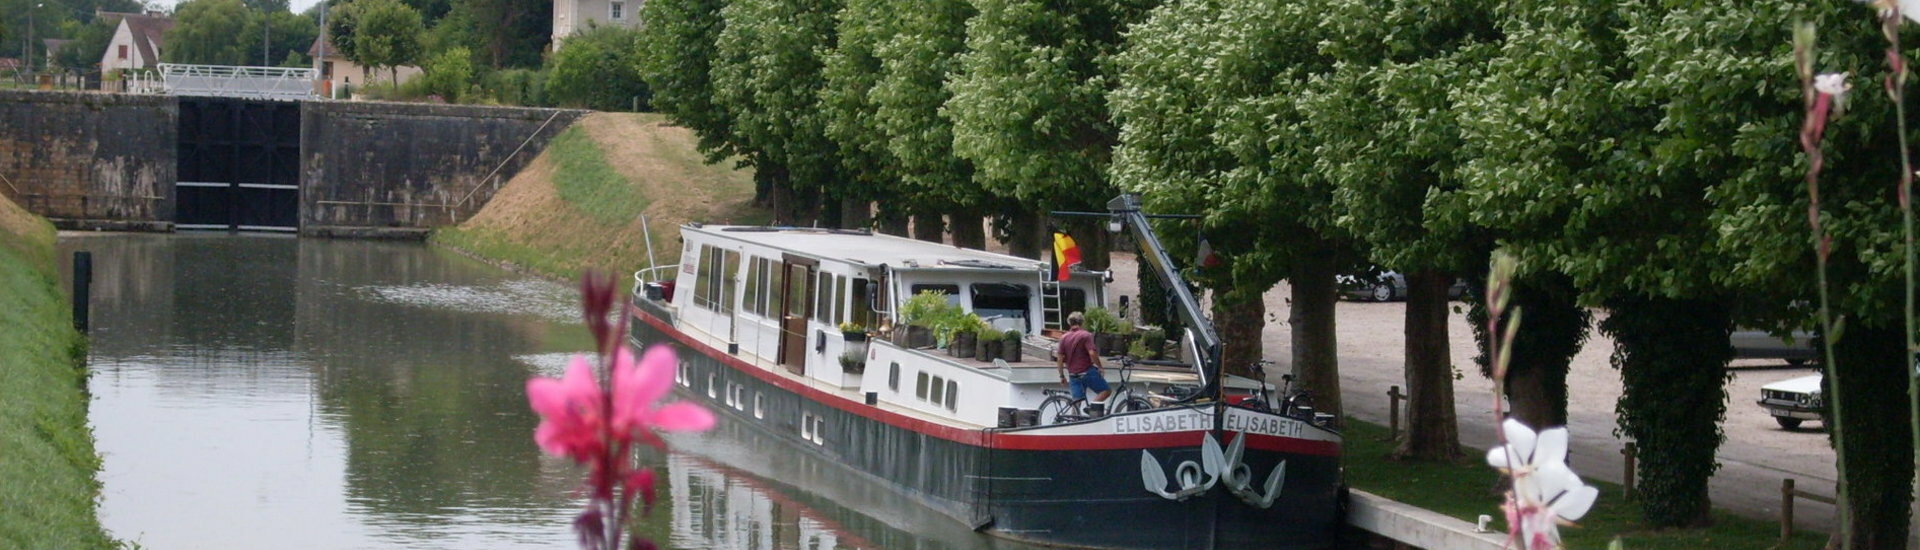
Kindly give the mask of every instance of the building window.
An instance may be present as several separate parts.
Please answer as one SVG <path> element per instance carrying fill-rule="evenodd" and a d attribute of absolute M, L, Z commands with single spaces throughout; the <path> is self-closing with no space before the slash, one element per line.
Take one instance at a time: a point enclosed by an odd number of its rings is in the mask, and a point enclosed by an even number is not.
<path fill-rule="evenodd" d="M 609 5 L 609 17 L 613 20 L 624 20 L 625 11 L 624 6 L 625 2 L 621 1 L 612 1 Z"/>
<path fill-rule="evenodd" d="M 124 60 L 128 58 L 128 46 L 124 45 L 118 45 L 117 48 L 117 59 Z"/>

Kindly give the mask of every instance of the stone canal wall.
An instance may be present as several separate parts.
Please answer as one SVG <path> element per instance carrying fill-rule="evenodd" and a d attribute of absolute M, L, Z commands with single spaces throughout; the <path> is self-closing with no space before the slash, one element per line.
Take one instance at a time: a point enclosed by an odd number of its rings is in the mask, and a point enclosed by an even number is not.
<path fill-rule="evenodd" d="M 427 228 L 456 224 L 479 210 L 495 191 L 535 157 L 548 141 L 583 115 L 585 111 L 394 103 L 348 102 L 308 102 L 303 105 L 301 199 L 301 232 L 306 235 L 403 237 L 424 232 Z"/>
<path fill-rule="evenodd" d="M 365 102 L 310 101 L 300 104 L 299 227 L 304 235 L 362 237 L 419 237 L 430 228 L 462 222 L 486 204 L 497 189 L 540 153 L 547 141 L 586 113 L 574 110 Z M 181 119 L 181 105 L 173 96 L 0 90 L 0 193 L 63 229 L 172 230 L 180 204 L 177 190 L 182 138 Z"/>
<path fill-rule="evenodd" d="M 176 178 L 177 107 L 172 97 L 68 92 L 0 91 L 0 192 L 30 211 L 48 218 L 61 228 L 169 230 L 174 216 L 174 189 Z"/>

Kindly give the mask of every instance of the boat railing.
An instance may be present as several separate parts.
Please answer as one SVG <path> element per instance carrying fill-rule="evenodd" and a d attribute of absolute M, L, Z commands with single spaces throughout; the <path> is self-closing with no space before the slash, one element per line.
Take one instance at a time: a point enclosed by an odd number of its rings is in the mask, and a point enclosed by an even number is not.
<path fill-rule="evenodd" d="M 665 266 L 655 266 L 635 271 L 633 275 L 634 282 L 631 291 L 631 295 L 635 296 L 639 296 L 644 294 L 646 282 L 665 280 L 660 278 L 654 273 L 670 273 L 673 268 L 678 267 L 673 265 L 667 265 Z"/>

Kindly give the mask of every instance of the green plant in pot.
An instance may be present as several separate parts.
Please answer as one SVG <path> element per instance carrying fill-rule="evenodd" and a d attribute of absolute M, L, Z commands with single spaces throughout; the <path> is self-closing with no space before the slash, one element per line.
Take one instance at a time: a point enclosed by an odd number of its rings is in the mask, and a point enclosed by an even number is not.
<path fill-rule="evenodd" d="M 1126 351 L 1131 338 L 1132 328 L 1128 323 L 1106 309 L 1096 307 L 1087 309 L 1083 314 L 1084 324 L 1083 328 L 1094 334 L 1096 349 L 1100 355 L 1115 355 Z"/>
<path fill-rule="evenodd" d="M 978 327 L 982 322 L 976 315 L 969 313 L 952 320 L 945 326 L 935 330 L 942 335 L 942 340 L 949 342 L 949 354 L 954 357 L 961 358 L 969 358 L 974 357 L 976 352 Z"/>
<path fill-rule="evenodd" d="M 1165 331 L 1159 328 L 1152 328 L 1139 332 L 1139 338 L 1133 346 L 1140 348 L 1144 353 L 1136 353 L 1135 356 L 1156 360 L 1163 359 L 1165 351 Z"/>
<path fill-rule="evenodd" d="M 1020 362 L 1022 359 L 1022 333 L 1017 330 L 1008 330 L 1001 334 L 1001 349 L 1000 358 L 1010 362 Z"/>
<path fill-rule="evenodd" d="M 974 328 L 976 349 L 974 358 L 983 362 L 989 362 L 1000 356 L 1000 332 L 989 323 L 983 320 L 979 325 Z"/>
<path fill-rule="evenodd" d="M 858 323 L 850 322 L 842 322 L 838 327 L 843 335 L 843 339 L 848 342 L 866 341 L 868 338 L 868 333 L 866 327 Z"/>
<path fill-rule="evenodd" d="M 966 313 L 956 304 L 950 303 L 944 293 L 924 291 L 904 301 L 898 310 L 901 324 L 896 330 L 895 342 L 905 347 L 916 348 L 945 343 L 944 336 L 936 340 L 941 328 L 955 323 L 955 319 L 965 317 Z"/>
<path fill-rule="evenodd" d="M 866 366 L 866 357 L 864 353 L 855 353 L 850 352 L 839 355 L 838 360 L 843 369 L 843 372 L 850 374 L 863 374 Z"/>

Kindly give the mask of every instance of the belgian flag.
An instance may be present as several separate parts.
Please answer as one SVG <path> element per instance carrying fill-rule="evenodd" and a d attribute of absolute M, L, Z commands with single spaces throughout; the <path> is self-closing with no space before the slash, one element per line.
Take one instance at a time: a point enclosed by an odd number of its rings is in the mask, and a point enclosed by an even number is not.
<path fill-rule="evenodd" d="M 1070 266 L 1081 263 L 1081 253 L 1075 241 L 1066 233 L 1056 230 L 1053 234 L 1054 259 L 1056 270 L 1056 281 L 1067 281 L 1070 277 Z"/>

